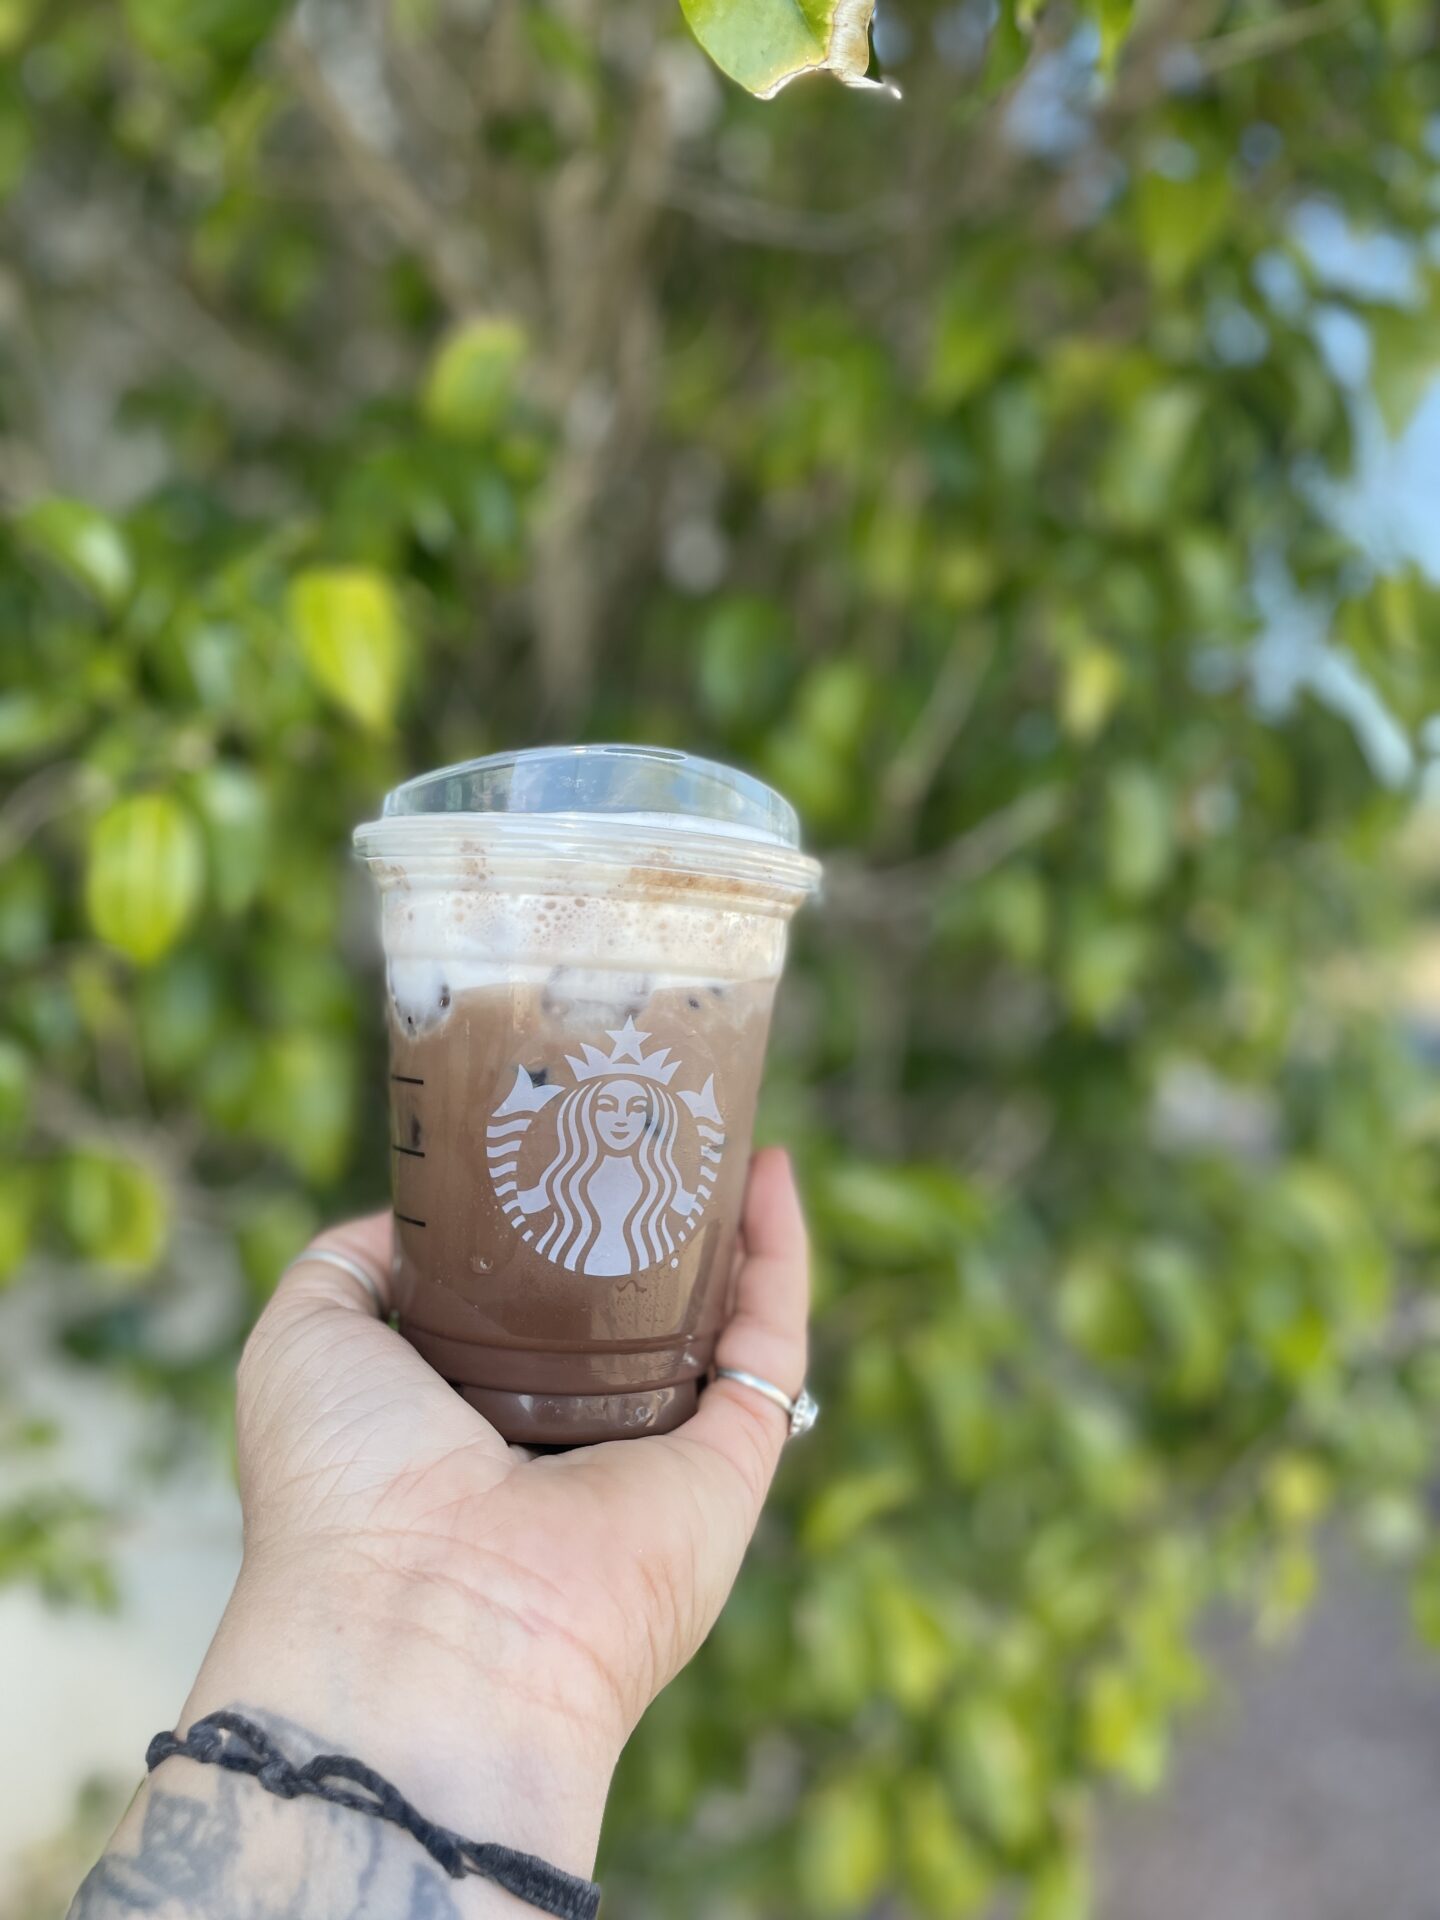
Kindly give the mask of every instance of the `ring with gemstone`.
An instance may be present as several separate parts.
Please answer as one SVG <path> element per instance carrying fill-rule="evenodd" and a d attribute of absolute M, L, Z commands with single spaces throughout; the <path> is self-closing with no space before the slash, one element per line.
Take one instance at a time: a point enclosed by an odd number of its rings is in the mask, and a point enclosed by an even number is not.
<path fill-rule="evenodd" d="M 819 1404 L 805 1388 L 793 1399 L 775 1384 L 747 1371 L 726 1367 L 715 1367 L 715 1378 L 729 1380 L 757 1391 L 776 1405 L 786 1414 L 789 1424 L 789 1437 L 794 1438 L 811 1430 L 819 1417 Z"/>

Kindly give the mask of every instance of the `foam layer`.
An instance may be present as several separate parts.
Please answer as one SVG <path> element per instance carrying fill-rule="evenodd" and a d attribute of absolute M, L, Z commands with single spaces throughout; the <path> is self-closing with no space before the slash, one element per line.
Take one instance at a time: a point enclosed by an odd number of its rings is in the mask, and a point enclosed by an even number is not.
<path fill-rule="evenodd" d="M 397 1016 L 412 1033 L 443 1019 L 457 995 L 481 989 L 525 985 L 557 987 L 561 999 L 576 1006 L 576 1022 L 592 1024 L 603 1009 L 634 1005 L 663 987 L 773 979 L 783 967 L 788 923 L 783 916 L 687 898 L 682 891 L 648 898 L 515 891 L 477 886 L 416 885 L 397 880 L 382 891 L 382 933 L 391 995 Z"/>

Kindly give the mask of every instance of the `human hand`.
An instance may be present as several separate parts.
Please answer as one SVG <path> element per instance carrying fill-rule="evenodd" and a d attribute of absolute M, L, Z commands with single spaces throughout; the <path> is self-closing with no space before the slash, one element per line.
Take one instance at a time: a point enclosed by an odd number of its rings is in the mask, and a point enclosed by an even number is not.
<path fill-rule="evenodd" d="M 697 1415 L 675 1432 L 536 1457 L 510 1446 L 379 1317 L 363 1285 L 331 1264 L 302 1258 L 287 1273 L 252 1334 L 240 1367 L 237 1433 L 246 1548 L 241 1579 L 181 1723 L 219 1706 L 248 1701 L 310 1726 L 325 1744 L 363 1755 L 435 1818 L 588 1872 L 612 1766 L 641 1712 L 706 1637 L 738 1571 L 787 1434 L 783 1412 L 749 1389 L 722 1379 L 705 1390 Z M 719 1340 L 718 1359 L 798 1392 L 806 1370 L 807 1240 L 787 1156 L 768 1149 L 753 1160 L 745 1204 L 735 1315 Z M 360 1262 L 381 1287 L 390 1265 L 389 1214 L 331 1229 L 318 1242 Z"/>

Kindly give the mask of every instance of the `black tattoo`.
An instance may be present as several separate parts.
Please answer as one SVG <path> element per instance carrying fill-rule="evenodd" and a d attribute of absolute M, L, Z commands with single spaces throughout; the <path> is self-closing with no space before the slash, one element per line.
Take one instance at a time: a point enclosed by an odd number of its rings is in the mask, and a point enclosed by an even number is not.
<path fill-rule="evenodd" d="M 157 1920 L 461 1920 L 450 1880 L 403 1833 L 321 1800 L 278 1800 L 241 1775 L 171 1762 L 177 1785 L 152 1777 L 135 1851 L 107 1851 L 83 1883 L 70 1909 L 69 1920 L 122 1920 L 141 1914 Z M 321 1744 L 283 1719 L 247 1708 L 243 1711 L 273 1735 L 313 1746 Z"/>

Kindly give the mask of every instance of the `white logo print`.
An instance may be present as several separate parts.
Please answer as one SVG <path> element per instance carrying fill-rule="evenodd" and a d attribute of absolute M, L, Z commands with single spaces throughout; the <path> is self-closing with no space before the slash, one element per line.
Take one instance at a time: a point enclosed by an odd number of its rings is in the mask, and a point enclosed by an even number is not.
<path fill-rule="evenodd" d="M 669 1087 L 682 1062 L 668 1059 L 668 1046 L 646 1055 L 642 1045 L 651 1035 L 636 1029 L 632 1017 L 621 1030 L 606 1030 L 614 1045 L 608 1055 L 585 1043 L 582 1057 L 566 1056 L 575 1084 L 538 1083 L 523 1066 L 489 1123 L 487 1151 L 491 1178 L 506 1215 L 528 1244 L 556 1265 L 594 1275 L 623 1276 L 678 1261 L 678 1251 L 695 1229 L 718 1176 L 726 1136 L 711 1074 L 697 1092 Z M 527 1174 L 541 1168 L 532 1185 L 521 1186 L 523 1159 Z"/>

